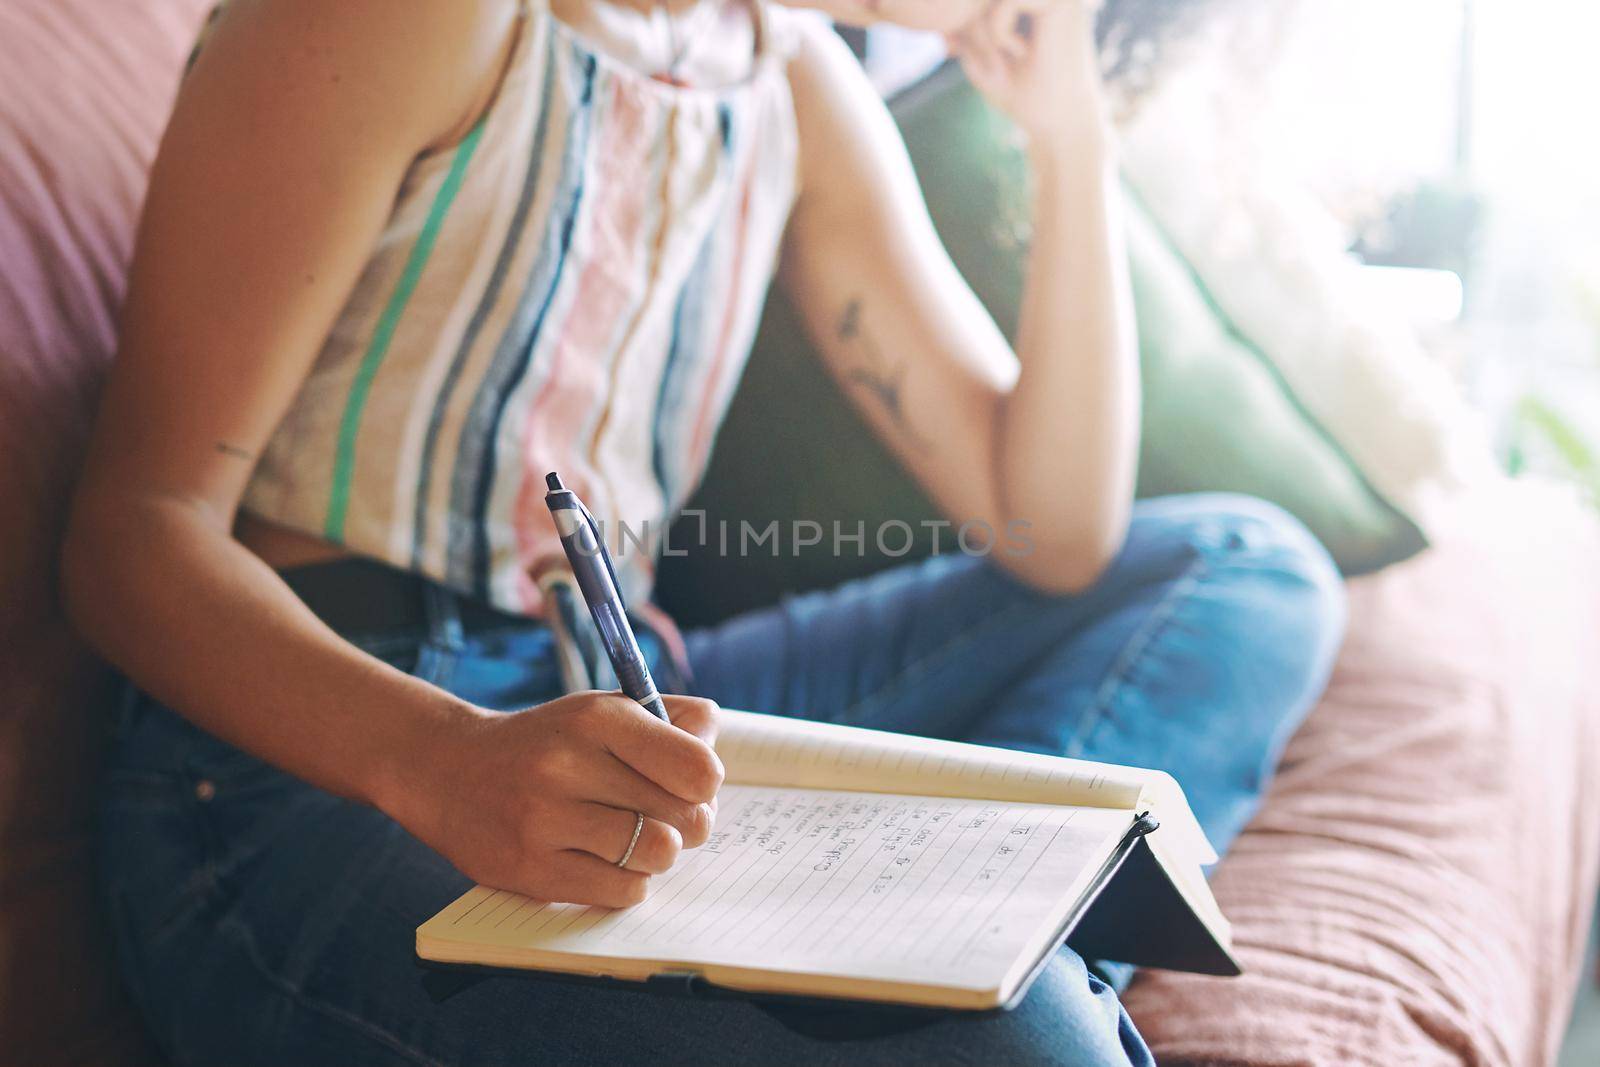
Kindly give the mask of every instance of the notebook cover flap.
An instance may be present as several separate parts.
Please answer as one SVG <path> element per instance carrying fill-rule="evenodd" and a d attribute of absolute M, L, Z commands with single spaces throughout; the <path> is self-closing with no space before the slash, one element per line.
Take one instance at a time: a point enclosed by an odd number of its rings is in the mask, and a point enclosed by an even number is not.
<path fill-rule="evenodd" d="M 1241 975 L 1242 969 L 1229 950 L 1191 908 L 1147 842 L 1141 837 L 1125 861 L 1118 867 L 1067 940 L 1067 944 L 1086 959 L 1115 961 L 1150 967 L 1229 977 Z"/>

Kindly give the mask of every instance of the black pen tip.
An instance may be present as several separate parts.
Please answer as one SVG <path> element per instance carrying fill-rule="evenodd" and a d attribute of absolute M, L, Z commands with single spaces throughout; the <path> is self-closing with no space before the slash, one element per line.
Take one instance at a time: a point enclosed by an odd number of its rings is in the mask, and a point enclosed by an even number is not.
<path fill-rule="evenodd" d="M 564 487 L 559 476 L 556 472 L 549 472 L 546 477 L 546 481 L 547 487 L 550 492 L 557 492 L 564 491 Z"/>

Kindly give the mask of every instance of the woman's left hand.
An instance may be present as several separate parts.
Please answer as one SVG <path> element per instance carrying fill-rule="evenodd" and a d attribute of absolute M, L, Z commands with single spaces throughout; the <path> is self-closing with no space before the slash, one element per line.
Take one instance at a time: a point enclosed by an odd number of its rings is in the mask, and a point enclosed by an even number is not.
<path fill-rule="evenodd" d="M 947 37 L 952 51 L 960 58 L 970 80 L 992 104 L 1010 116 L 1032 138 L 1062 133 L 1076 136 L 1104 130 L 1105 112 L 1094 29 L 1101 0 L 994 0 L 986 16 L 975 20 Z"/>

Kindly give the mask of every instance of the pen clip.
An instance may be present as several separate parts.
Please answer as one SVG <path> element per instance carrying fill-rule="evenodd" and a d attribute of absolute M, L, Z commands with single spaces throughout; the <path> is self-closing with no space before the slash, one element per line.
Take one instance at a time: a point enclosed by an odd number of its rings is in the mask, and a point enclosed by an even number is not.
<path fill-rule="evenodd" d="M 605 547 L 602 534 L 597 522 L 582 501 L 574 495 L 573 499 L 590 530 L 599 556 L 610 576 L 620 607 L 625 614 L 628 610 L 620 581 L 609 553 Z"/>

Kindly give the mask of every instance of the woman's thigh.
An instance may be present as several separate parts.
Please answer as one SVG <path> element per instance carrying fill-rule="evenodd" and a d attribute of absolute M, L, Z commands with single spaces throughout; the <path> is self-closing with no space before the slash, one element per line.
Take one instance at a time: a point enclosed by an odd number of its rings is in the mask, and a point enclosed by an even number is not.
<path fill-rule="evenodd" d="M 707 1001 L 601 989 L 552 980 L 490 979 L 435 1004 L 413 959 L 414 928 L 470 885 L 447 862 L 374 809 L 330 796 L 206 738 L 160 708 L 146 708 L 147 725 L 176 757 L 165 766 L 121 766 L 106 811 L 105 856 L 114 922 L 138 998 L 163 1046 L 177 1062 L 246 1064 L 483 1063 L 841 1064 L 1006 1063 L 1096 1065 L 1150 1062 L 1113 995 L 1069 955 L 1055 961 L 1017 1012 L 993 1016 L 904 1017 L 872 1010 L 764 1009 L 742 1001 Z"/>

